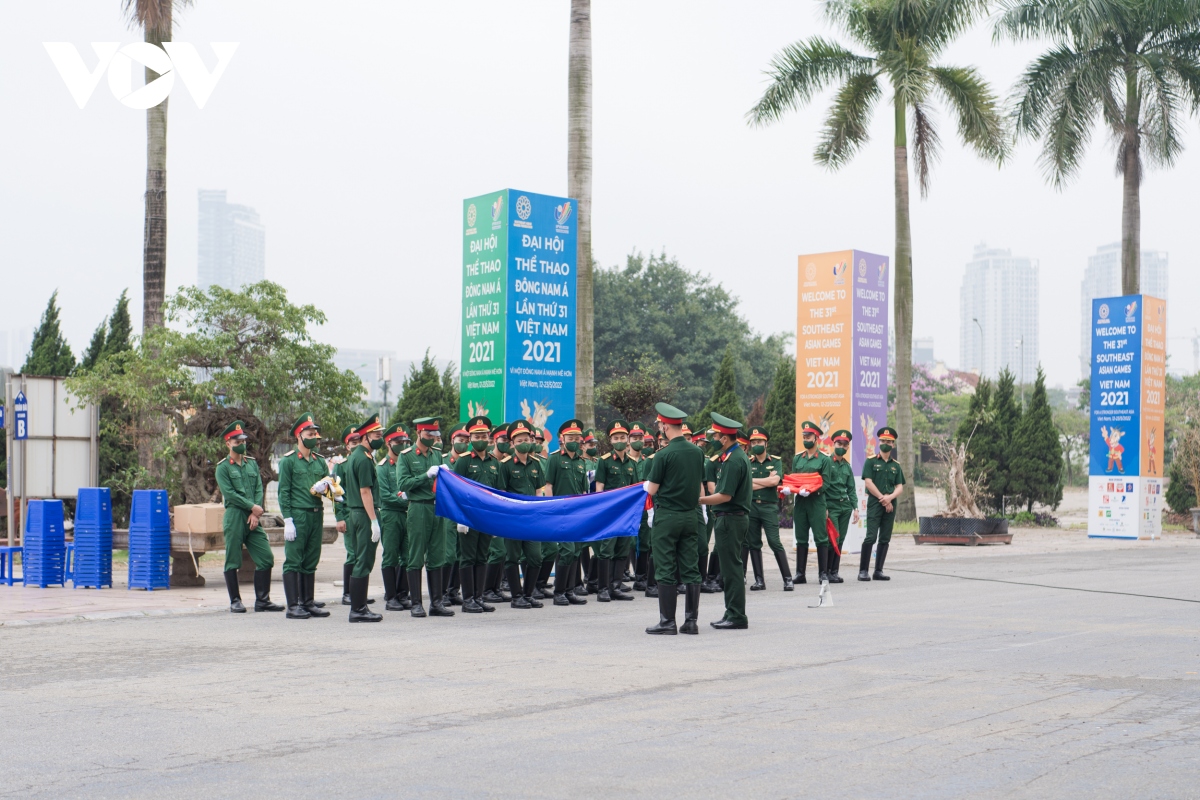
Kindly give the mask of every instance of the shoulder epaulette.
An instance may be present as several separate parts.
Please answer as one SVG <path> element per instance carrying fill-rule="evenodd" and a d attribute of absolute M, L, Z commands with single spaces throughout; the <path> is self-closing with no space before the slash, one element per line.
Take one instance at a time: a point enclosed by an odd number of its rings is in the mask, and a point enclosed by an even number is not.
<path fill-rule="evenodd" d="M 296 453 L 294 449 L 285 453 L 283 457 L 287 457 L 292 455 Z"/>
<path fill-rule="evenodd" d="M 720 459 L 720 454 L 715 454 L 709 457 L 710 462 L 711 461 L 716 462 Z"/>
<path fill-rule="evenodd" d="M 561 453 L 561 449 L 556 449 L 549 454 L 552 455 L 557 455 Z"/>
<path fill-rule="evenodd" d="M 411 446 L 401 451 L 401 454 L 407 454 L 413 450 L 413 446 Z"/>
<path fill-rule="evenodd" d="M 506 463 L 512 459 L 511 455 L 506 455 L 501 459 L 501 463 Z"/>
<path fill-rule="evenodd" d="M 647 460 L 652 460 L 655 456 L 657 454 L 653 453 L 646 457 Z"/>
<path fill-rule="evenodd" d="M 606 453 L 600 457 L 602 460 L 609 459 L 612 457 L 612 453 Z"/>
<path fill-rule="evenodd" d="M 323 460 L 326 460 L 324 456 L 317 452 L 315 452 L 312 454 L 319 458 Z"/>
<path fill-rule="evenodd" d="M 253 457 L 249 456 L 245 456 L 246 461 L 252 461 L 256 463 L 256 459 Z"/>
<path fill-rule="evenodd" d="M 218 464 L 227 462 L 228 461 L 228 457 L 221 459 L 218 463 Z"/>

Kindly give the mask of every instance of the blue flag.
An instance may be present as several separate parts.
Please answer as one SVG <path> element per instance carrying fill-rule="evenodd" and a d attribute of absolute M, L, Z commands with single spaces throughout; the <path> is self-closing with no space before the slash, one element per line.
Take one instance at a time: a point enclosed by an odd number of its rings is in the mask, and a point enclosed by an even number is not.
<path fill-rule="evenodd" d="M 544 542 L 592 542 L 614 537 L 637 536 L 646 494 L 641 484 L 594 494 L 557 497 L 540 497 L 514 494 L 489 488 L 444 468 L 439 471 L 435 499 L 435 514 L 487 534 L 504 538 Z"/>

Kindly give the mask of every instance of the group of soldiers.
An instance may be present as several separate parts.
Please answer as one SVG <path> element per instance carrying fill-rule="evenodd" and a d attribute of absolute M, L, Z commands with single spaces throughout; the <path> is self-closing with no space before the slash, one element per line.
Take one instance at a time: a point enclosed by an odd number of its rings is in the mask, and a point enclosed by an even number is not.
<path fill-rule="evenodd" d="M 586 604 L 589 594 L 601 602 L 634 600 L 633 590 L 659 600 L 659 623 L 646 629 L 651 634 L 697 633 L 700 593 L 724 593 L 725 614 L 711 625 L 718 630 L 746 629 L 746 564 L 753 566 L 752 591 L 766 590 L 761 553 L 764 537 L 776 559 L 786 592 L 805 582 L 811 530 L 820 582 L 840 583 L 840 551 L 859 504 L 849 457 L 850 431 L 834 431 L 832 455 L 820 451 L 821 427 L 807 421 L 802 427 L 802 448 L 789 467 L 768 452 L 769 432 L 714 413 L 707 429 L 690 430 L 686 413 L 666 403 L 658 403 L 655 432 L 618 418 L 605 431 L 609 451 L 601 455 L 598 437 L 575 418 L 558 427 L 559 449 L 548 453 L 545 432 L 523 419 L 504 425 L 479 415 L 448 430 L 449 448 L 444 448 L 440 418 L 428 417 L 383 428 L 377 414 L 340 432 L 344 454 L 328 460 L 318 452 L 323 437 L 312 414 L 303 414 L 291 427 L 297 446 L 279 460 L 278 499 L 284 522 L 284 607 L 270 601 L 273 555 L 261 526 L 263 487 L 256 461 L 245 454 L 247 435 L 238 421 L 222 432 L 230 454 L 217 465 L 216 476 L 225 504 L 226 579 L 232 612 L 245 613 L 236 578 L 244 543 L 255 565 L 255 611 L 285 611 L 290 620 L 330 616 L 314 595 L 315 573 L 320 556 L 324 515 L 323 497 L 345 492 L 334 505 L 337 528 L 345 542 L 342 604 L 349 606 L 349 622 L 380 622 L 367 588 L 381 544 L 385 611 L 406 611 L 418 617 L 491 612 L 499 602 L 520 609 Z M 589 543 L 524 541 L 493 536 L 434 514 L 437 476 L 443 466 L 484 486 L 526 496 L 570 496 L 617 489 L 641 483 L 650 497 L 636 535 Z M 878 431 L 880 455 L 867 459 L 862 475 L 867 493 L 867 535 L 860 559 L 859 581 L 889 580 L 883 570 L 904 475 L 891 453 L 896 433 L 886 426 Z M 797 567 L 793 576 L 779 532 L 780 497 L 793 504 Z M 783 480 L 787 473 L 819 473 L 819 488 L 792 490 Z M 676 623 L 678 595 L 685 596 L 684 624 Z M 867 569 L 877 541 L 875 571 Z M 424 608 L 423 576 L 427 584 L 429 609 Z"/>

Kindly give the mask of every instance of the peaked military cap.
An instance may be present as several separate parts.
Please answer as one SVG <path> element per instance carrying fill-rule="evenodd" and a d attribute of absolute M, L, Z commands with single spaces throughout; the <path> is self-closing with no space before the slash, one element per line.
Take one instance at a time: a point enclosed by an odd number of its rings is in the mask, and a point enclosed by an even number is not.
<path fill-rule="evenodd" d="M 365 437 L 368 434 L 382 429 L 379 419 L 379 414 L 375 413 L 366 419 L 356 430 L 357 435 Z"/>
<path fill-rule="evenodd" d="M 401 438 L 410 438 L 408 433 L 404 426 L 400 423 L 395 423 L 388 428 L 384 433 L 384 440 L 389 443 L 392 439 Z"/>
<path fill-rule="evenodd" d="M 490 435 L 493 426 L 490 419 L 485 416 L 474 416 L 465 425 L 468 434 L 479 433 L 481 432 Z"/>
<path fill-rule="evenodd" d="M 609 423 L 605 434 L 610 437 L 614 434 L 626 434 L 630 433 L 630 429 L 627 423 L 621 419 L 616 419 Z"/>
<path fill-rule="evenodd" d="M 227 442 L 231 440 L 245 440 L 249 438 L 244 430 L 242 421 L 238 420 L 234 420 L 223 430 L 222 434 L 223 440 Z"/>
<path fill-rule="evenodd" d="M 413 424 L 417 431 L 438 431 L 439 427 L 440 417 L 433 416 L 431 417 L 424 417 L 413 420 Z"/>
<path fill-rule="evenodd" d="M 513 438 L 520 433 L 528 434 L 534 436 L 536 432 L 535 428 L 531 423 L 523 419 L 512 422 L 508 427 L 507 432 L 509 439 Z"/>
<path fill-rule="evenodd" d="M 765 427 L 759 426 L 752 426 L 749 430 L 749 440 L 753 441 L 757 439 L 765 440 L 769 440 L 769 435 Z"/>
<path fill-rule="evenodd" d="M 850 431 L 845 429 L 836 430 L 832 435 L 832 440 L 836 441 L 844 439 L 848 442 L 852 440 L 852 435 Z"/>
<path fill-rule="evenodd" d="M 558 430 L 558 435 L 561 436 L 565 434 L 583 434 L 583 425 L 581 421 L 577 419 L 570 419 L 561 424 Z"/>
<path fill-rule="evenodd" d="M 712 411 L 710 415 L 713 423 L 713 427 L 717 433 L 733 436 L 737 435 L 742 423 Z"/>
<path fill-rule="evenodd" d="M 677 425 L 682 425 L 689 414 L 670 404 L 661 402 L 654 405 L 658 420 L 666 424 Z"/>
<path fill-rule="evenodd" d="M 291 430 L 293 436 L 298 436 L 303 430 L 312 429 L 319 432 L 320 429 L 311 413 L 306 412 L 296 419 L 292 426 Z"/>
<path fill-rule="evenodd" d="M 509 436 L 508 432 L 509 426 L 505 424 L 500 424 L 492 428 L 490 435 L 493 440 L 499 437 L 503 437 L 507 438 Z"/>
<path fill-rule="evenodd" d="M 356 427 L 353 425 L 348 425 L 343 430 L 341 434 L 341 439 L 345 445 L 352 438 L 361 438 L 359 434 L 356 431 Z"/>
<path fill-rule="evenodd" d="M 816 434 L 818 438 L 824 434 L 821 428 L 818 424 L 811 421 L 805 421 L 802 425 L 802 433 L 810 431 Z"/>
<path fill-rule="evenodd" d="M 882 440 L 887 439 L 894 441 L 898 438 L 896 431 L 893 428 L 884 426 L 877 431 L 877 437 Z"/>
<path fill-rule="evenodd" d="M 641 424 L 636 421 L 628 426 L 628 434 L 631 436 L 645 436 L 646 432 Z"/>

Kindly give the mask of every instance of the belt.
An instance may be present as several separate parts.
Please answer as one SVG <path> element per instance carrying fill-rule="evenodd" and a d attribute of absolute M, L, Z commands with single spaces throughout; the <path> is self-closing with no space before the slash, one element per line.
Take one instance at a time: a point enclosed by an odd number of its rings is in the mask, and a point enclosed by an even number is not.
<path fill-rule="evenodd" d="M 755 499 L 752 501 L 756 504 L 769 504 L 773 505 L 777 503 L 777 499 L 772 499 L 768 500 L 764 499 Z"/>
<path fill-rule="evenodd" d="M 433 500 L 425 500 L 411 499 L 410 497 L 409 503 L 412 504 L 412 503 L 428 505 L 433 505 L 435 501 Z"/>
<path fill-rule="evenodd" d="M 737 516 L 744 516 L 747 512 L 738 511 L 734 512 L 714 512 L 716 517 Z"/>
<path fill-rule="evenodd" d="M 323 512 L 324 508 L 304 508 L 297 510 L 302 511 L 313 513 Z"/>

